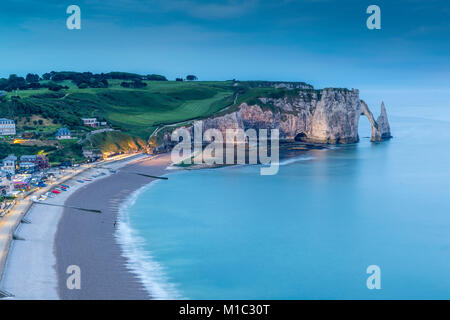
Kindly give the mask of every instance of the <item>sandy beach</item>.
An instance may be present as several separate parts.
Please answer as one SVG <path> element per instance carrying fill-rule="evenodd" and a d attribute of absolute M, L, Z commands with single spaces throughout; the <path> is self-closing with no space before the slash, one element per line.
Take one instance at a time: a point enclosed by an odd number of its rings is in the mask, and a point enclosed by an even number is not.
<path fill-rule="evenodd" d="M 101 163 L 97 168 L 90 169 L 64 183 L 70 186 L 70 190 L 45 201 L 50 204 L 63 204 L 84 208 L 102 210 L 101 214 L 73 209 L 36 204 L 27 212 L 26 219 L 30 220 L 31 224 L 20 224 L 14 234 L 24 239 L 12 241 L 0 288 L 14 295 L 14 299 L 146 299 L 150 297 L 134 274 L 128 270 L 120 248 L 115 239 L 115 232 L 118 224 L 117 217 L 119 205 L 130 193 L 155 179 L 135 174 L 140 173 L 158 176 L 163 175 L 171 156 L 163 156 L 150 157 L 142 155 L 118 161 Z M 81 290 L 68 290 L 66 286 L 67 275 L 66 270 L 69 265 L 78 265 L 81 269 Z M 89 178 L 100 173 L 106 174 L 82 183 L 76 181 L 85 178 Z M 118 170 L 113 174 L 109 169 Z"/>

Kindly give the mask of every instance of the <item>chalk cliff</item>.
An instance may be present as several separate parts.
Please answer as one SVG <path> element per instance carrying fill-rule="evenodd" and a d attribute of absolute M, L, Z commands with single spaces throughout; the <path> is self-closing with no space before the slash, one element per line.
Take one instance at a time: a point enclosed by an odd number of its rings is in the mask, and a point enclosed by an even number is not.
<path fill-rule="evenodd" d="M 290 93 L 280 97 L 258 97 L 258 103 L 242 103 L 237 111 L 218 117 L 203 120 L 203 130 L 212 128 L 217 129 L 225 133 L 225 129 L 234 129 L 238 128 L 247 129 L 251 128 L 256 129 L 280 129 L 280 139 L 332 144 L 344 143 L 353 143 L 359 141 L 358 132 L 359 117 L 364 114 L 369 120 L 372 126 L 372 141 L 382 141 L 391 137 L 389 123 L 384 102 L 381 107 L 381 113 L 376 121 L 366 103 L 359 98 L 359 92 L 356 88 L 352 90 L 342 89 L 324 89 L 322 90 L 302 90 Z"/>
<path fill-rule="evenodd" d="M 293 84 L 277 82 L 258 82 L 251 83 L 252 87 L 260 88 L 266 86 L 277 89 L 266 94 L 258 95 L 243 99 L 239 104 L 217 116 L 202 120 L 203 126 L 203 132 L 208 129 L 219 129 L 225 138 L 227 129 L 279 129 L 279 137 L 283 140 L 299 141 L 310 143 L 333 144 L 344 144 L 359 142 L 358 129 L 359 119 L 362 114 L 367 117 L 372 126 L 371 141 L 376 142 L 392 138 L 386 108 L 382 102 L 380 115 L 376 120 L 368 106 L 359 96 L 359 90 L 355 89 L 350 90 L 346 89 L 332 88 L 317 90 L 303 83 Z M 170 140 L 170 133 L 174 128 L 165 132 L 162 138 L 162 142 L 154 151 L 166 150 L 175 144 Z M 192 126 L 188 128 L 192 131 Z"/>

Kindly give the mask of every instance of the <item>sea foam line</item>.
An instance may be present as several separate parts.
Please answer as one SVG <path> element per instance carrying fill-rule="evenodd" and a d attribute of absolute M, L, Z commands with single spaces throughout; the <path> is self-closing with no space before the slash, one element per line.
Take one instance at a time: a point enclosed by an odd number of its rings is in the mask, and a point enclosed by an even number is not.
<path fill-rule="evenodd" d="M 315 157 L 311 156 L 306 156 L 302 155 L 302 156 L 295 157 L 286 159 L 277 163 L 278 165 L 282 166 L 297 162 L 304 161 L 312 160 L 316 159 Z"/>
<path fill-rule="evenodd" d="M 122 249 L 123 256 L 127 259 L 127 263 L 126 267 L 132 272 L 137 275 L 152 298 L 168 300 L 175 299 L 183 299 L 177 291 L 174 284 L 170 283 L 161 265 L 157 262 L 149 251 L 144 249 L 146 241 L 136 230 L 131 227 L 130 218 L 130 213 L 129 209 L 135 204 L 140 194 L 160 181 L 156 180 L 132 193 L 129 198 L 120 205 L 119 210 L 119 218 L 118 228 L 115 234 L 116 239 Z"/>

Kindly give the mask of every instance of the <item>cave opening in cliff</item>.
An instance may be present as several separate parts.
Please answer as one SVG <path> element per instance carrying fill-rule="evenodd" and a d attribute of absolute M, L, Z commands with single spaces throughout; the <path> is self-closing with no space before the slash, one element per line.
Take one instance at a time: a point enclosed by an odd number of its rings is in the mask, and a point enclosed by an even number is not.
<path fill-rule="evenodd" d="M 302 142 L 300 141 L 305 141 L 307 139 L 307 135 L 303 132 L 298 133 L 295 137 L 295 141 Z"/>

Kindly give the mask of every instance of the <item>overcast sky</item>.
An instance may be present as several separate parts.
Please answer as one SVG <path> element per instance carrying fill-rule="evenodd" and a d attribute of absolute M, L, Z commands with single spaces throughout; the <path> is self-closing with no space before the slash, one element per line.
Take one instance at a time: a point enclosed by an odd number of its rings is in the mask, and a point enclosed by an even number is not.
<path fill-rule="evenodd" d="M 450 86 L 450 1 L 435 1 L 401 0 L 397 1 L 267 0 L 233 0 L 211 1 L 189 0 L 157 0 L 149 1 L 127 0 L 106 1 L 94 0 L 56 0 L 46 1 L 24 0 L 3 0 L 0 12 L 0 76 L 5 77 L 12 73 L 23 75 L 29 72 L 40 73 L 67 70 L 100 72 L 121 71 L 164 74 L 170 79 L 192 73 L 202 80 L 251 79 L 305 81 L 319 88 L 329 86 L 359 88 L 368 95 L 404 93 L 434 92 L 434 98 L 447 98 Z M 81 8 L 82 30 L 68 30 L 66 26 L 66 8 L 74 3 Z M 367 7 L 376 3 L 381 9 L 381 30 L 370 30 L 366 27 Z"/>

